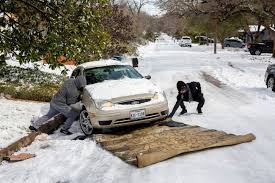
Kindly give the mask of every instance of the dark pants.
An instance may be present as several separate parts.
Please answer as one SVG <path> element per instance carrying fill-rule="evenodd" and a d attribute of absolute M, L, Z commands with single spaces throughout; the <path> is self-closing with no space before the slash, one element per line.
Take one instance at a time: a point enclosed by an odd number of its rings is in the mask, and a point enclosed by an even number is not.
<path fill-rule="evenodd" d="M 175 104 L 171 113 L 170 113 L 168 117 L 173 117 L 175 113 L 179 107 L 179 105 L 182 109 L 182 111 L 186 111 L 186 108 L 184 104 L 184 101 L 187 101 L 188 103 L 188 100 L 181 98 L 179 94 L 177 97 L 177 99 L 176 104 Z M 202 93 L 199 93 L 196 98 L 193 99 L 193 101 L 198 102 L 197 110 L 201 110 L 201 109 L 203 106 L 205 102 L 205 100 Z"/>
<path fill-rule="evenodd" d="M 79 112 L 72 110 L 70 106 L 65 107 L 63 106 L 59 107 L 58 105 L 53 105 L 51 102 L 50 107 L 48 113 L 43 116 L 39 118 L 35 121 L 31 122 L 33 127 L 34 126 L 37 129 L 47 121 L 56 115 L 60 113 L 64 115 L 67 118 L 63 125 L 62 129 L 67 130 L 70 128 L 73 123 L 79 116 Z"/>

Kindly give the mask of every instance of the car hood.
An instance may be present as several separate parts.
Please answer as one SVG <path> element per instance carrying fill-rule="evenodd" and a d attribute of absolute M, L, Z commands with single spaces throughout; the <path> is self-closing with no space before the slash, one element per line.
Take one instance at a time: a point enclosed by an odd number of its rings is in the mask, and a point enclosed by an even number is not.
<path fill-rule="evenodd" d="M 86 89 L 94 100 L 110 100 L 125 97 L 141 95 L 146 95 L 150 94 L 153 95 L 156 93 L 162 93 L 162 90 L 157 86 L 150 81 L 146 79 L 142 78 L 143 79 L 134 79 L 124 78 L 126 79 L 116 80 L 109 80 L 99 83 L 93 84 L 86 86 Z"/>

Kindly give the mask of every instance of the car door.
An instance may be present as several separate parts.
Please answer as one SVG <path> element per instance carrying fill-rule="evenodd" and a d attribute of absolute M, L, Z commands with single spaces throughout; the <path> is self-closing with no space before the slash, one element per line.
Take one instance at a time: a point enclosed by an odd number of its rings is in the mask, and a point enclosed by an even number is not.
<path fill-rule="evenodd" d="M 233 44 L 233 46 L 234 48 L 238 48 L 240 43 L 238 40 L 232 40 Z"/>
<path fill-rule="evenodd" d="M 231 42 L 231 47 L 235 47 L 233 48 L 237 47 L 237 42 L 238 41 L 234 40 L 229 41 Z"/>
<path fill-rule="evenodd" d="M 236 43 L 236 47 L 241 48 L 242 48 L 242 42 L 241 41 L 237 41 Z"/>

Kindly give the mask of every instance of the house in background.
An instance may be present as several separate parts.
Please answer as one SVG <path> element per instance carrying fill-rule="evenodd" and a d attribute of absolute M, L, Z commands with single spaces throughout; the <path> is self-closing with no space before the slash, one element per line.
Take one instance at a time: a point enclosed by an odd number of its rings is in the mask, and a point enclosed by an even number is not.
<path fill-rule="evenodd" d="M 247 30 L 242 29 L 238 31 L 241 35 L 242 38 L 243 36 L 243 41 L 246 43 L 252 43 L 265 41 L 270 40 L 272 40 L 268 30 L 263 26 L 261 25 L 249 25 Z"/>

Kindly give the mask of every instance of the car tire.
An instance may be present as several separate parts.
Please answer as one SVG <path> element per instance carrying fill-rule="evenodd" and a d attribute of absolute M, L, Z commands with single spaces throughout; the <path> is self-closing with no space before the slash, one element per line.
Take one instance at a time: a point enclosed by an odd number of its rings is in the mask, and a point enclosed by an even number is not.
<path fill-rule="evenodd" d="M 255 51 L 250 51 L 251 56 L 252 55 L 255 55 Z"/>
<path fill-rule="evenodd" d="M 274 90 L 275 92 L 275 80 L 274 76 L 269 76 L 267 80 L 267 84 L 266 82 L 267 86 L 267 88 L 271 88 L 273 92 Z"/>
<path fill-rule="evenodd" d="M 261 50 L 258 49 L 254 51 L 255 55 L 261 55 Z"/>
<path fill-rule="evenodd" d="M 93 134 L 94 129 L 91 123 L 90 118 L 86 109 L 83 109 L 80 113 L 79 121 L 80 125 L 80 127 L 83 133 L 87 136 L 91 135 L 92 134 Z"/>
<path fill-rule="evenodd" d="M 230 47 L 229 43 L 228 45 L 227 43 L 225 47 Z"/>

